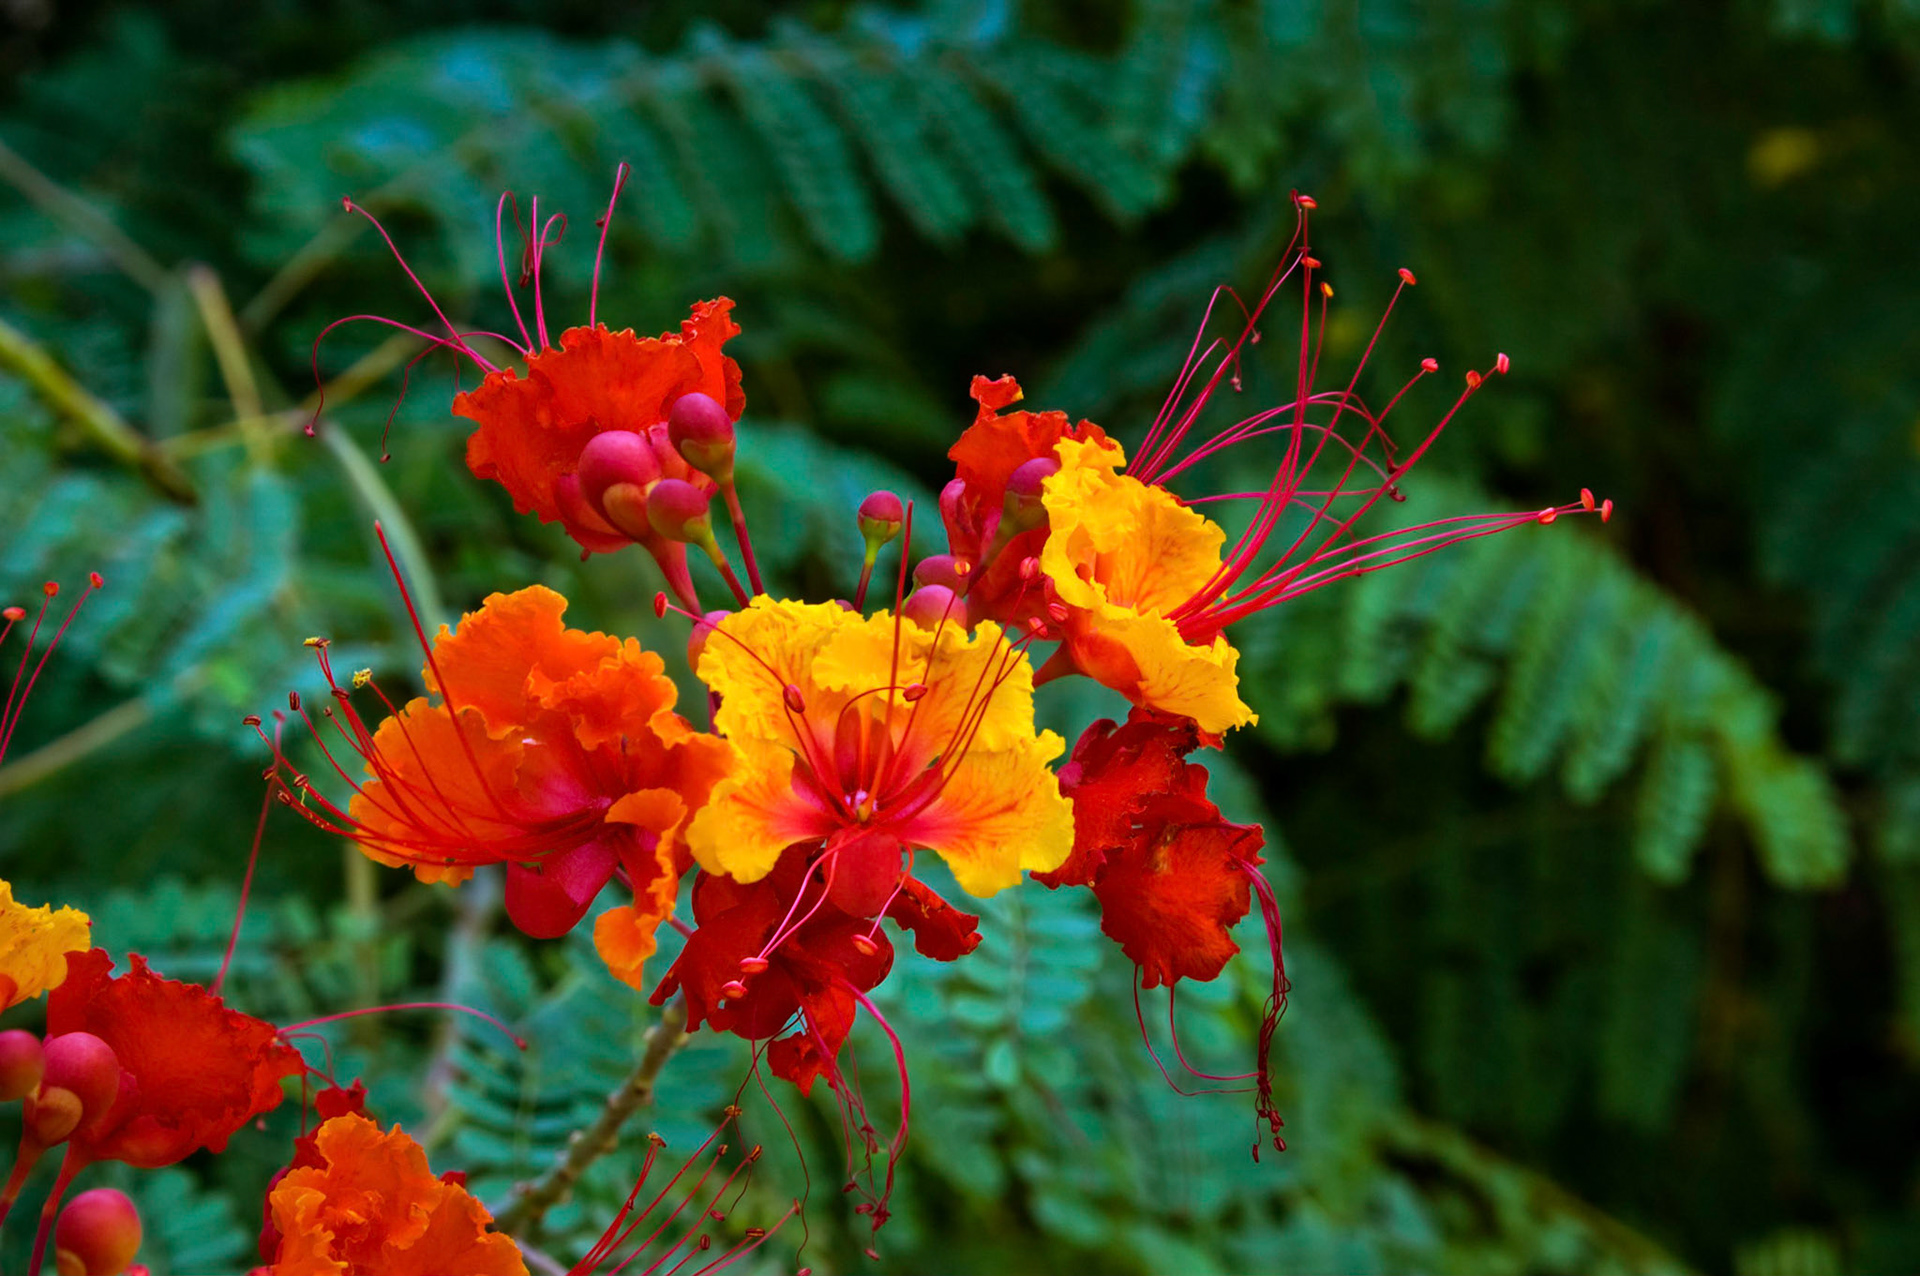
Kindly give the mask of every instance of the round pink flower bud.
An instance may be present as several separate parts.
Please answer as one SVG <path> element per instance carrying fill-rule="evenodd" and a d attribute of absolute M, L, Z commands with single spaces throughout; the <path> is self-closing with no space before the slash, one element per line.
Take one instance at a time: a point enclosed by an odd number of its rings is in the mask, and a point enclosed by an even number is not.
<path fill-rule="evenodd" d="M 954 556 L 942 554 L 925 557 L 914 568 L 912 573 L 915 584 L 921 586 L 936 585 L 957 591 L 962 581 L 962 574 L 959 570 Z"/>
<path fill-rule="evenodd" d="M 60 1088 L 69 1091 L 81 1101 L 84 1122 L 96 1121 L 111 1108 L 119 1097 L 122 1071 L 116 1054 L 106 1042 L 91 1033 L 73 1032 L 53 1037 L 45 1043 L 42 1089 Z"/>
<path fill-rule="evenodd" d="M 1050 457 L 1036 457 L 1018 466 L 1010 475 L 1004 488 L 1003 519 L 1008 527 L 1022 532 L 1047 525 L 1047 515 L 1042 499 L 1044 481 L 1059 472 L 1059 463 Z"/>
<path fill-rule="evenodd" d="M 940 585 L 924 585 L 909 596 L 901 608 L 901 618 L 927 629 L 937 628 L 943 622 L 964 626 L 965 609 L 953 589 Z"/>
<path fill-rule="evenodd" d="M 712 538 L 708 496 L 691 483 L 676 479 L 663 479 L 654 485 L 646 499 L 647 516 L 652 529 L 667 540 L 703 544 Z"/>
<path fill-rule="evenodd" d="M 597 510 L 602 504 L 602 494 L 610 487 L 621 484 L 631 484 L 645 489 L 662 477 L 662 467 L 652 445 L 640 434 L 626 430 L 608 430 L 594 436 L 583 449 L 575 470 L 584 496 Z"/>
<path fill-rule="evenodd" d="M 41 1040 L 26 1030 L 14 1029 L 0 1033 L 0 1102 L 12 1102 L 22 1099 L 40 1085 L 44 1070 L 44 1055 Z"/>
<path fill-rule="evenodd" d="M 704 393 L 695 392 L 680 396 L 669 409 L 668 432 L 673 445 L 691 466 L 723 485 L 732 480 L 736 445 L 735 423 L 720 403 Z"/>
<path fill-rule="evenodd" d="M 134 1260 L 142 1241 L 142 1224 L 134 1204 L 125 1194 L 113 1188 L 95 1188 L 76 1195 L 61 1213 L 55 1229 L 56 1267 L 63 1276 L 120 1276 Z"/>
<path fill-rule="evenodd" d="M 878 490 L 865 497 L 858 510 L 858 524 L 863 537 L 872 548 L 884 545 L 898 535 L 904 522 L 905 512 L 901 499 L 891 491 Z"/>

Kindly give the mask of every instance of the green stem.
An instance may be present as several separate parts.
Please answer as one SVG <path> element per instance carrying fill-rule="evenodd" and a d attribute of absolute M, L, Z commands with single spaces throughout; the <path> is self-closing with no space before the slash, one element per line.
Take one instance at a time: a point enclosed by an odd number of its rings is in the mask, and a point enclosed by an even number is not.
<path fill-rule="evenodd" d="M 0 180 L 5 180 L 49 216 L 94 242 L 125 274 L 156 294 L 167 288 L 171 273 L 90 203 L 59 185 L 12 149 L 0 141 Z"/>
<path fill-rule="evenodd" d="M 119 461 L 139 470 L 155 487 L 176 500 L 192 504 L 197 497 L 191 480 L 148 438 L 125 421 L 113 408 L 89 392 L 61 367 L 45 349 L 21 331 L 0 320 L 0 368 L 23 378 L 58 415 L 74 424 L 91 441 Z"/>

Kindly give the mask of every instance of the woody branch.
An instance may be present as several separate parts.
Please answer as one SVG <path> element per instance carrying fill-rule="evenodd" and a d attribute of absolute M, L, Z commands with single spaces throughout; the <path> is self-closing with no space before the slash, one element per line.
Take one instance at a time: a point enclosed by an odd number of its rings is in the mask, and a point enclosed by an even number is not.
<path fill-rule="evenodd" d="M 660 1022 L 646 1033 L 641 1059 L 626 1080 L 606 1098 L 600 1114 L 591 1125 L 574 1133 L 553 1166 L 537 1180 L 515 1186 L 511 1202 L 496 1215 L 498 1229 L 509 1234 L 536 1235 L 544 1213 L 565 1198 L 591 1163 L 616 1146 L 621 1128 L 633 1113 L 651 1104 L 660 1070 L 688 1039 L 685 999 L 677 997 L 665 1007 Z"/>

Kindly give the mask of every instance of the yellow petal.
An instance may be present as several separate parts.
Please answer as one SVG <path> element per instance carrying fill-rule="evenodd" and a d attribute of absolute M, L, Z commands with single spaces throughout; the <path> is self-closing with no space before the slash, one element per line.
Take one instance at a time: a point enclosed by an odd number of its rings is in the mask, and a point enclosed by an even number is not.
<path fill-rule="evenodd" d="M 1237 694 L 1236 653 L 1222 635 L 1203 645 L 1186 642 L 1166 614 L 1204 588 L 1220 568 L 1224 531 L 1162 488 L 1116 472 L 1121 461 L 1118 449 L 1064 439 L 1056 450 L 1063 468 L 1044 483 L 1043 498 L 1052 528 L 1040 562 L 1060 601 L 1073 611 L 1063 627 L 1065 640 L 1078 668 L 1145 707 L 1190 717 L 1215 734 L 1256 720 Z"/>
<path fill-rule="evenodd" d="M 946 752 L 967 735 L 976 747 L 999 750 L 1033 738 L 1033 686 L 1030 660 L 1012 648 L 997 625 L 983 621 L 970 637 L 959 623 L 949 623 L 932 630 L 913 623 L 899 624 L 896 655 L 896 623 L 891 613 L 882 611 L 853 626 L 843 626 L 821 651 L 812 668 L 813 680 L 848 699 L 895 683 L 903 690 L 893 695 L 893 725 L 921 745 L 917 752 L 929 757 Z M 866 695 L 860 701 L 870 714 L 884 713 L 885 706 L 879 695 Z M 916 702 L 907 701 L 904 691 L 917 683 L 926 689 Z"/>
<path fill-rule="evenodd" d="M 782 744 L 750 741 L 736 745 L 737 755 L 731 773 L 715 785 L 707 804 L 696 814 L 687 829 L 688 846 L 696 862 L 707 871 L 725 874 L 743 882 L 757 881 L 771 871 L 784 849 L 797 842 L 825 836 L 833 828 L 830 820 L 795 794 L 793 779 L 795 755 Z"/>
<path fill-rule="evenodd" d="M 1052 871 L 1064 863 L 1073 846 L 1073 803 L 1062 794 L 1049 764 L 1065 750 L 1064 740 L 1049 730 L 1003 751 L 968 751 L 934 803 L 914 821 L 912 841 L 940 853 L 964 891 L 984 897 L 1019 882 L 1022 871 Z"/>
<path fill-rule="evenodd" d="M 0 878 L 0 1011 L 38 996 L 63 982 L 66 976 L 66 953 L 90 949 L 90 921 L 86 914 L 66 906 L 56 910 L 50 906 L 31 907 L 14 902 L 10 883 Z"/>
<path fill-rule="evenodd" d="M 813 683 L 812 668 L 821 652 L 841 631 L 862 625 L 862 619 L 835 604 L 809 604 L 760 596 L 743 610 L 728 616 L 706 642 L 697 673 L 721 701 L 714 727 L 736 743 L 756 741 L 796 744 L 784 691 L 789 684 L 802 690 L 805 719 L 829 731 L 845 699 L 824 694 L 827 689 Z"/>

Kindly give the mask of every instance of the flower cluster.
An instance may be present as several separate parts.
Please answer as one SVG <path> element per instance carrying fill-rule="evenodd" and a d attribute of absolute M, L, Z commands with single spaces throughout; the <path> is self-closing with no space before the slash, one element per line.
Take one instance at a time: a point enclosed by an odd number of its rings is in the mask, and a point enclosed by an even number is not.
<path fill-rule="evenodd" d="M 1611 513 L 1591 497 L 1538 511 L 1471 514 L 1368 534 L 1360 525 L 1508 359 L 1474 371 L 1436 420 L 1407 442 L 1388 433 L 1389 415 L 1438 364 L 1427 359 L 1378 407 L 1357 388 L 1380 331 L 1342 387 L 1316 385 L 1330 289 L 1307 238 L 1313 200 L 1297 195 L 1294 240 L 1233 333 L 1210 338 L 1218 292 L 1162 409 L 1129 449 L 1114 432 L 1061 411 L 1028 411 L 1013 377 L 974 379 L 975 418 L 950 449 L 955 473 L 938 498 L 945 546 L 915 540 L 913 505 L 877 491 L 850 514 L 866 546 L 851 597 L 805 600 L 767 590 L 735 483 L 744 378 L 723 347 L 739 330 L 729 298 L 698 303 L 677 331 L 646 338 L 598 321 L 598 258 L 587 322 L 550 338 L 538 271 L 560 219 L 534 220 L 520 285 L 533 285 L 529 326 L 508 273 L 503 197 L 498 252 L 516 334 L 463 332 L 420 287 L 439 327 L 403 327 L 483 374 L 452 406 L 474 425 L 466 456 L 474 476 L 501 484 L 517 510 L 560 524 L 585 555 L 641 546 L 665 580 L 655 608 L 687 618 L 691 668 L 709 692 L 709 731 L 678 717 L 660 659 L 616 638 L 561 627 L 562 598 L 540 588 L 495 597 L 423 646 L 430 695 L 399 707 L 357 674 L 389 716 L 371 731 L 319 651 L 337 705 L 306 721 L 353 794 L 342 810 L 275 749 L 274 785 L 284 803 L 426 881 L 460 881 L 482 863 L 505 864 L 510 915 L 531 936 L 555 935 L 578 923 L 610 880 L 634 896 L 595 920 L 595 942 L 614 973 L 634 987 L 687 878 L 693 914 L 680 955 L 651 988 L 655 1004 L 683 996 L 689 1022 L 765 1044 L 769 1067 L 805 1092 L 823 1080 L 841 1104 L 866 1211 L 879 1226 L 907 1116 L 902 1042 L 902 1123 L 885 1153 L 841 1051 L 862 1012 L 893 1034 L 869 997 L 896 961 L 888 921 L 930 960 L 957 961 L 992 937 L 934 886 L 930 854 L 965 894 L 985 897 L 1033 876 L 1050 888 L 1087 887 L 1143 988 L 1216 978 L 1239 948 L 1232 931 L 1258 901 L 1273 961 L 1272 991 L 1249 1084 L 1272 1142 L 1281 1147 L 1267 1052 L 1286 994 L 1278 905 L 1261 869 L 1262 830 L 1223 817 L 1192 754 L 1255 719 L 1242 694 L 1232 630 L 1256 614 L 1341 578 L 1379 570 L 1457 542 L 1578 512 Z M 1299 290 L 1301 325 L 1286 401 L 1218 422 L 1265 315 L 1289 288 Z M 1089 677 L 1133 703 L 1126 723 L 1094 722 L 1073 747 L 1035 723 L 1035 687 L 1066 676 Z M 1243 493 L 1205 490 L 1210 460 L 1232 449 L 1264 456 L 1265 484 Z M 729 603 L 711 610 L 689 567 L 689 545 L 715 570 Z M 900 545 L 891 599 L 867 603 L 882 551 Z M 722 499 L 733 546 L 722 546 L 710 511 Z M 1233 510 L 1231 533 L 1204 510 Z"/>
<path fill-rule="evenodd" d="M 877 491 L 848 513 L 864 547 L 848 598 L 789 598 L 763 581 L 736 481 L 744 377 L 724 347 L 740 330 L 727 297 L 698 303 L 677 330 L 649 338 L 598 321 L 598 256 L 586 323 L 550 336 L 539 270 L 565 221 L 534 212 L 519 283 L 508 274 L 504 197 L 496 230 L 513 334 L 461 330 L 420 286 L 437 329 L 380 319 L 472 364 L 483 376 L 451 405 L 472 426 L 467 466 L 591 556 L 640 546 L 661 572 L 655 612 L 688 621 L 687 663 L 705 689 L 704 728 L 683 714 L 664 659 L 634 639 L 569 627 L 566 598 L 538 584 L 498 594 L 430 636 L 389 549 L 422 659 L 423 695 L 391 697 L 367 670 L 336 672 L 329 639 L 309 638 L 329 694 L 247 722 L 271 751 L 268 796 L 378 862 L 448 886 L 498 866 L 509 920 L 534 939 L 559 938 L 592 917 L 594 946 L 614 976 L 660 1005 L 679 998 L 687 1027 L 733 1034 L 802 1094 L 824 1084 L 844 1123 L 848 1192 L 880 1229 L 910 1122 L 909 1052 L 873 1000 L 907 938 L 919 958 L 953 963 L 995 939 L 956 899 L 990 896 L 1033 878 L 1047 889 L 1086 888 L 1142 990 L 1216 979 L 1240 950 L 1234 930 L 1258 905 L 1272 974 L 1252 1068 L 1225 1081 L 1255 1094 L 1256 1141 L 1284 1149 L 1269 1052 L 1287 996 L 1279 904 L 1262 870 L 1263 830 L 1225 816 L 1195 755 L 1256 720 L 1239 675 L 1238 626 L 1306 592 L 1477 537 L 1612 506 L 1594 499 L 1371 532 L 1362 525 L 1508 358 L 1472 372 L 1430 426 L 1396 441 L 1387 424 L 1433 359 L 1377 404 L 1358 390 L 1379 329 L 1343 386 L 1317 386 L 1330 290 L 1307 238 L 1313 200 L 1297 195 L 1294 237 L 1257 298 L 1218 291 L 1161 410 L 1131 442 L 1092 422 L 1025 408 L 1014 377 L 973 379 L 974 418 L 950 448 L 955 472 L 936 502 L 944 546 L 915 535 L 915 503 Z M 66 1149 L 38 1245 L 73 1174 L 100 1159 L 149 1168 L 214 1150 L 298 1084 L 321 1077 L 317 1116 L 263 1202 L 262 1272 L 523 1275 L 527 1259 L 455 1172 L 434 1176 L 419 1144 L 301 1059 L 287 1030 L 226 1008 L 212 990 L 160 978 L 138 955 L 119 976 L 72 910 L 25 909 L 0 882 L 0 1008 L 50 989 L 46 1035 L 0 1033 L 0 1099 L 23 1102 L 26 1131 L 0 1212 L 47 1149 Z M 713 1237 L 676 1219 L 722 1219 L 760 1153 L 728 1155 L 719 1130 L 656 1197 L 641 1200 L 657 1142 L 615 1223 L 574 1272 L 725 1267 L 766 1239 L 760 1228 L 709 1260 Z M 54 1229 L 62 1271 L 120 1272 L 137 1250 L 139 1222 L 124 1198 L 83 1194 Z M 1264 318 L 1293 289 L 1301 307 L 1285 399 L 1243 416 L 1229 409 Z M 1130 702 L 1125 721 L 1094 721 L 1073 744 L 1037 724 L 1040 687 L 1084 677 Z M 862 1015 L 888 1036 L 900 1082 L 898 1122 L 884 1138 L 846 1053 Z M 0 725 L 2 751 L 39 669 L 22 657 Z M 1246 492 L 1209 488 L 1230 450 L 1265 476 Z M 685 936 L 670 966 L 650 971 L 661 925 Z M 1223 296 L 1241 316 L 1225 336 L 1208 335 Z M 319 759 L 319 782 L 295 758 Z"/>

